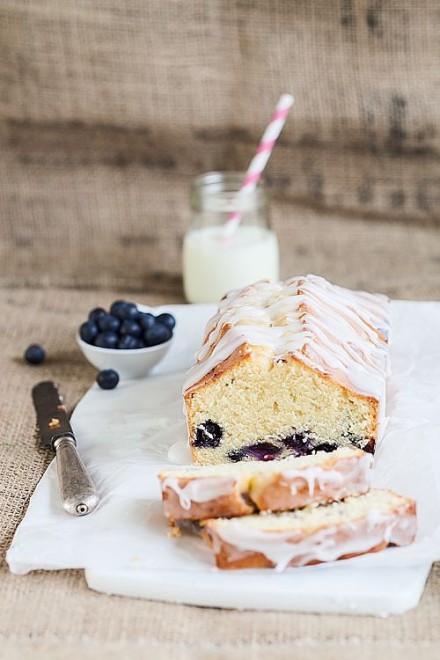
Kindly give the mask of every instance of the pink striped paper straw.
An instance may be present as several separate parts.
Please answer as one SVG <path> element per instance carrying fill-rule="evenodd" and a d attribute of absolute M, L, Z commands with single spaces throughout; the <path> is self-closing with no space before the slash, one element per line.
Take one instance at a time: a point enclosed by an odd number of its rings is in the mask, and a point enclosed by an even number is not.
<path fill-rule="evenodd" d="M 244 202 L 248 194 L 255 189 L 267 164 L 277 140 L 285 123 L 289 111 L 293 104 L 294 100 L 293 96 L 289 94 L 283 94 L 279 100 L 274 113 L 261 139 L 255 155 L 250 164 L 243 182 L 235 200 L 237 202 Z M 230 238 L 234 234 L 240 223 L 244 212 L 242 209 L 231 213 L 225 224 L 223 235 L 224 238 Z"/>

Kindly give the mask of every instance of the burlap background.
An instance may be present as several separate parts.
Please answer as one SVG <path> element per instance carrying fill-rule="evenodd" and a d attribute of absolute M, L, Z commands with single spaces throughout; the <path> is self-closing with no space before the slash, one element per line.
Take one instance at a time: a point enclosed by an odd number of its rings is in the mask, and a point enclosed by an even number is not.
<path fill-rule="evenodd" d="M 91 305 L 108 303 L 116 294 L 133 295 L 142 302 L 182 301 L 179 248 L 188 217 L 186 198 L 190 178 L 204 170 L 245 168 L 280 91 L 294 91 L 297 102 L 267 172 L 273 188 L 272 220 L 281 240 L 284 275 L 312 270 L 345 285 L 378 289 L 400 298 L 440 298 L 439 11 L 437 0 L 226 0 L 0 0 L 0 333 L 2 361 L 0 431 L 0 481 L 1 551 L 3 555 L 49 458 L 34 447 L 34 417 L 28 392 L 38 378 L 59 380 L 72 404 L 86 391 L 95 374 L 82 359 L 73 342 L 73 331 Z M 439 658 L 439 569 L 434 569 L 421 605 L 416 611 L 397 619 L 234 612 L 177 606 L 101 596 L 87 591 L 80 571 L 12 577 L 4 565 L 0 574 L 0 657 L 91 658 L 246 658 L 391 658 Z M 46 365 L 35 369 L 22 365 L 21 352 L 30 341 L 43 341 L 50 355 Z"/>
<path fill-rule="evenodd" d="M 190 177 L 210 169 L 245 169 L 280 91 L 292 91 L 298 99 L 268 170 L 274 193 L 273 222 L 282 239 L 284 274 L 303 268 L 333 275 L 348 284 L 351 258 L 363 271 L 355 279 L 399 295 L 423 289 L 423 295 L 436 295 L 421 271 L 439 271 L 438 232 L 440 201 L 440 176 L 438 4 L 433 0 L 316 0 L 308 1 L 252 0 L 124 0 L 1 0 L 0 5 L 0 145 L 1 281 L 7 285 L 120 286 L 142 291 L 147 286 L 169 290 L 179 286 L 181 240 L 188 217 L 186 198 Z M 348 233 L 343 246 L 338 245 L 342 221 Z M 389 281 L 389 260 L 398 262 Z"/>

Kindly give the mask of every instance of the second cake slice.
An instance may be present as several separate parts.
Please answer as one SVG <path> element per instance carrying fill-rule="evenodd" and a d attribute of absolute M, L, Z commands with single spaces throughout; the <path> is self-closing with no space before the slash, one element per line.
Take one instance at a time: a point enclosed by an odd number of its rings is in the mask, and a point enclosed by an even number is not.
<path fill-rule="evenodd" d="M 211 519 L 203 523 L 203 537 L 214 552 L 217 567 L 224 569 L 262 568 L 273 567 L 280 571 L 290 566 L 302 566 L 341 559 L 381 550 L 390 545 L 404 546 L 413 542 L 416 534 L 416 506 L 413 500 L 388 490 L 372 489 L 366 494 L 315 507 L 311 506 L 292 512 L 252 515 L 234 519 Z"/>

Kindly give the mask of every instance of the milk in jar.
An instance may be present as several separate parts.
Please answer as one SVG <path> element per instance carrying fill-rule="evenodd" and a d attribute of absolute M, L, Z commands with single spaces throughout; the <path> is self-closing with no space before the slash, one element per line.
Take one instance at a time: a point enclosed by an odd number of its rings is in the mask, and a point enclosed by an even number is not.
<path fill-rule="evenodd" d="M 213 172 L 201 176 L 196 179 L 191 190 L 192 222 L 184 238 L 183 253 L 183 270 L 185 294 L 188 301 L 196 303 L 218 302 L 228 291 L 242 287 L 262 279 L 279 280 L 279 251 L 278 242 L 275 232 L 270 229 L 268 223 L 268 196 L 266 188 L 262 183 L 244 199 L 238 200 L 237 194 L 244 177 L 244 173 L 221 173 Z M 224 224 L 234 211 L 242 212 L 241 221 L 235 232 L 229 237 L 225 237 Z"/>

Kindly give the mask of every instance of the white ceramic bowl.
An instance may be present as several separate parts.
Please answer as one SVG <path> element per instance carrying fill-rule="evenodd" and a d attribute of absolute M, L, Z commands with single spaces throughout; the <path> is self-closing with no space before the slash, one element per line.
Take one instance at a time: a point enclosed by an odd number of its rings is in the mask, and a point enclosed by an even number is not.
<path fill-rule="evenodd" d="M 99 370 L 106 369 L 114 369 L 119 375 L 121 379 L 138 379 L 146 376 L 151 369 L 159 363 L 169 350 L 173 341 L 173 336 L 166 342 L 155 346 L 144 348 L 128 350 L 100 348 L 84 342 L 77 333 L 76 339 L 79 346 L 88 361 Z"/>

